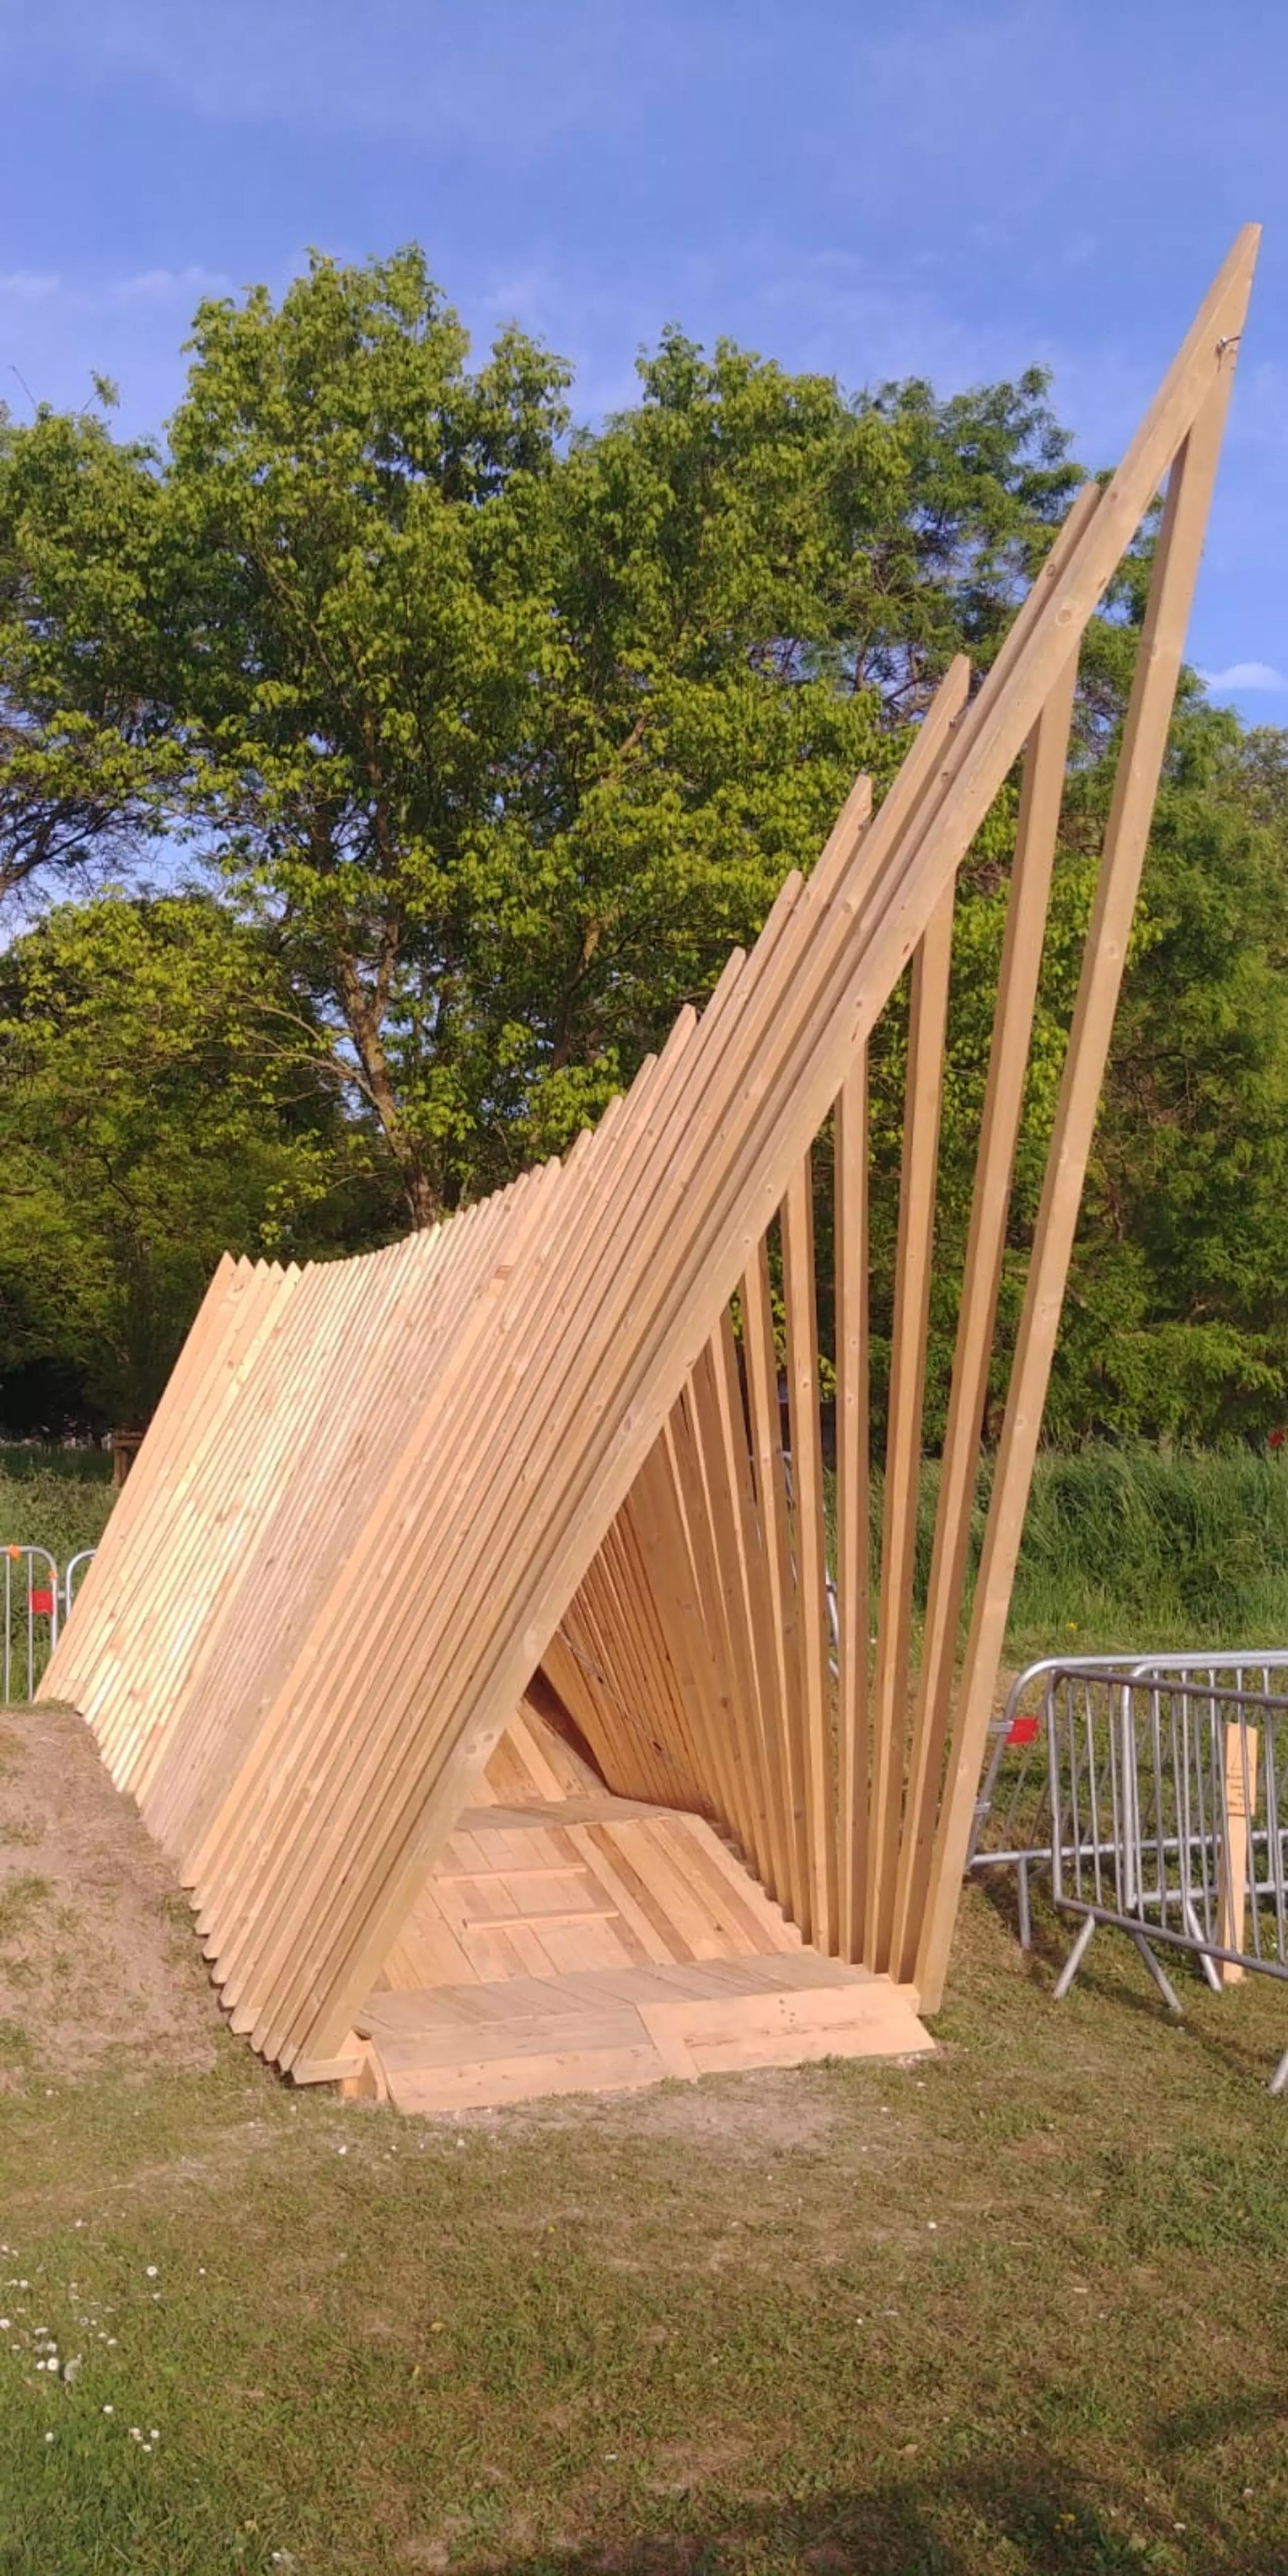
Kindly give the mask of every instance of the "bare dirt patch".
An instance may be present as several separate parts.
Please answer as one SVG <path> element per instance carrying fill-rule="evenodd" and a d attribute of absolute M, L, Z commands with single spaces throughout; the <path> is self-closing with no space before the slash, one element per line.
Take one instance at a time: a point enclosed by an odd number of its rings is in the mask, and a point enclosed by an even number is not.
<path fill-rule="evenodd" d="M 417 2123 L 442 2130 L 488 2131 L 513 2142 L 564 2134 L 670 2141 L 707 2148 L 729 2158 L 763 2165 L 766 2155 L 825 2149 L 841 2115 L 823 2080 L 811 2088 L 811 2069 L 761 2069 L 749 2074 L 708 2077 L 698 2083 L 670 2082 L 617 2093 L 555 2096 L 530 2106 L 449 2113 Z"/>
<path fill-rule="evenodd" d="M 39 2072 L 72 2077 L 117 2055 L 142 2069 L 207 2070 L 213 2065 L 219 2014 L 173 1874 L 127 1800 L 111 1784 L 86 1725 L 71 1712 L 43 1707 L 0 1713 L 0 2089 L 19 2089 Z"/>

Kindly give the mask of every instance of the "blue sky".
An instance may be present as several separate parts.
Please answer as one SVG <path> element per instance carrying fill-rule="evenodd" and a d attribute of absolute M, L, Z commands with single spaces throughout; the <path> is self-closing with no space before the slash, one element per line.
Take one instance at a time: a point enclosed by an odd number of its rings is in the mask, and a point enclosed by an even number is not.
<path fill-rule="evenodd" d="M 1088 464 L 1113 462 L 1239 223 L 1260 218 L 1267 232 L 1191 640 L 1192 656 L 1253 719 L 1288 723 L 1288 7 L 1280 0 L 882 0 L 303 0 L 0 0 L 5 142 L 0 179 L 0 392 L 21 411 L 32 396 L 79 404 L 95 367 L 118 378 L 126 427 L 157 428 L 182 387 L 181 344 L 197 298 L 265 280 L 279 292 L 310 246 L 358 258 L 414 238 L 480 340 L 513 317 L 575 361 L 577 409 L 588 419 L 632 395 L 634 354 L 671 319 L 705 340 L 720 333 L 853 386 L 916 371 L 946 392 L 1043 360 L 1055 370 L 1055 401 Z"/>

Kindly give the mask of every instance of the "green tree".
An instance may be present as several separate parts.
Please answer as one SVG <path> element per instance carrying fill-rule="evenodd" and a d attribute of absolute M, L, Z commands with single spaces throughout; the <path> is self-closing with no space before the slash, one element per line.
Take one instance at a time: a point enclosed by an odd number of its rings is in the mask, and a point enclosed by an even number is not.
<path fill-rule="evenodd" d="M 707 992 L 731 942 L 753 936 L 787 867 L 810 864 L 849 777 L 866 762 L 884 783 L 943 660 L 964 638 L 986 659 L 1025 571 L 1076 478 L 1038 376 L 941 405 L 917 384 L 860 399 L 722 345 L 711 362 L 675 332 L 642 367 L 642 400 L 600 434 L 564 439 L 564 368 L 512 331 L 471 374 L 464 335 L 413 250 L 357 270 L 316 259 L 275 308 L 265 292 L 200 309 L 190 380 L 164 455 L 114 446 L 100 422 L 45 417 L 9 438 L 0 485 L 8 612 L 0 619 L 0 670 L 15 702 L 38 710 L 48 738 L 201 836 L 249 917 L 273 922 L 299 991 L 380 1127 L 413 1222 L 499 1178 L 534 1151 L 561 1145 L 657 1040 L 681 1001 Z"/>
<path fill-rule="evenodd" d="M 855 770 L 866 765 L 883 793 L 946 660 L 965 642 L 985 665 L 1034 556 L 1078 478 L 1037 376 L 940 406 L 921 384 L 850 399 L 828 378 L 795 375 L 724 342 L 711 360 L 676 331 L 640 367 L 642 399 L 596 434 L 578 436 L 552 490 L 558 551 L 554 593 L 566 664 L 543 702 L 545 740 L 493 841 L 496 873 L 487 906 L 503 929 L 483 1032 L 491 1058 L 515 1068 L 497 1151 L 555 1146 L 662 1037 L 682 1002 L 704 998 L 732 945 L 753 939 L 786 872 L 810 868 Z"/>
<path fill-rule="evenodd" d="M 75 1367 L 91 1406 L 126 1425 L 146 1423 L 215 1263 L 224 1249 L 283 1259 L 341 1248 L 387 1226 L 362 1127 L 344 1122 L 332 1083 L 264 939 L 204 896 L 135 901 L 107 894 L 84 906 L 59 906 L 0 957 L 0 1346 L 6 1368 L 37 1359 Z"/>
<path fill-rule="evenodd" d="M 1191 690 L 1174 725 L 1095 1145 L 1052 1396 L 1051 1431 L 1066 1439 L 1088 1428 L 1204 1439 L 1274 1424 L 1288 1395 L 1288 1296 L 1282 1259 L 1288 1179 L 1288 735 L 1246 731 Z"/>
<path fill-rule="evenodd" d="M 128 867 L 168 809 L 161 787 L 172 783 L 184 754 L 158 705 L 152 608 L 158 522 L 151 450 L 115 442 L 101 416 L 42 414 L 34 426 L 21 429 L 0 405 L 0 902 L 0 919 L 10 922 L 33 902 Z"/>

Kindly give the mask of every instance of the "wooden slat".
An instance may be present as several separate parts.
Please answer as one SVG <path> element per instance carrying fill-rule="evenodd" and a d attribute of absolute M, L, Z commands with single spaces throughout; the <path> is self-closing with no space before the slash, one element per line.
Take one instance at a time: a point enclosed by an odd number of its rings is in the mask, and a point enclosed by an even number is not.
<path fill-rule="evenodd" d="M 812 1888 L 805 1822 L 805 1752 L 801 1709 L 798 1608 L 792 1562 L 767 1241 L 762 1235 L 740 1286 L 755 1485 L 764 1545 L 764 1567 L 773 1636 L 773 1691 L 784 1807 L 785 1867 L 783 1882 L 777 1893 L 807 1939 L 813 1936 Z"/>
<path fill-rule="evenodd" d="M 709 1749 L 712 1732 L 719 1721 L 720 1677 L 703 1611 L 696 1571 L 687 1541 L 669 1429 L 650 1451 L 631 1490 L 626 1515 L 651 1597 L 664 1627 L 680 1715 L 675 1735 L 683 1750 L 686 1773 L 692 1784 L 688 1796 L 663 1802 L 690 1806 L 705 1814 L 718 1812 L 718 1794 Z"/>
<path fill-rule="evenodd" d="M 713 1349 L 726 1471 L 734 1504 L 738 1536 L 742 1601 L 753 1665 L 758 1758 L 765 1790 L 770 1844 L 768 1867 L 761 1873 L 770 1896 L 787 1903 L 791 1884 L 789 1797 L 786 1776 L 785 1724 L 780 1692 L 780 1667 L 773 1625 L 767 1539 L 758 1508 L 741 1374 L 730 1308 L 722 1310 L 717 1346 Z"/>
<path fill-rule="evenodd" d="M 874 1760 L 872 1766 L 864 1950 L 867 1964 L 883 1969 L 888 1963 L 893 1917 L 905 1746 L 923 1407 L 931 1284 L 940 1115 L 952 941 L 953 889 L 951 883 L 939 903 L 913 962 L 893 1318 L 874 1701 Z"/>
<path fill-rule="evenodd" d="M 826 1952 L 836 1949 L 839 1929 L 827 1595 L 822 1453 L 818 1384 L 818 1345 L 813 1226 L 813 1165 L 808 1153 L 791 1177 L 781 1213 L 793 1499 L 801 1717 L 804 1745 L 805 1826 L 810 1879 L 810 1938 Z"/>
<path fill-rule="evenodd" d="M 724 1365 L 718 1332 L 701 1352 L 690 1376 L 688 1394 L 702 1462 L 706 1519 L 710 1531 L 719 1599 L 715 1605 L 722 1622 L 732 1725 L 732 1750 L 743 1794 L 748 1854 L 763 1880 L 773 1876 L 769 1787 L 762 1755 L 762 1721 L 735 1465 L 729 1441 L 734 1428 L 720 1399 Z"/>
<path fill-rule="evenodd" d="M 984 1542 L 924 1925 L 918 1949 L 917 1983 L 929 2009 L 936 2010 L 942 1991 L 1027 1500 L 1085 1174 L 1173 702 L 1233 375 L 1233 347 L 1225 350 L 1197 420 L 1172 469 L 1144 622 L 1038 1217 Z"/>
<path fill-rule="evenodd" d="M 967 1566 L 971 1519 L 1006 1234 L 1013 1164 L 1020 1123 L 1072 719 L 1077 663 L 1074 655 L 1044 709 L 1028 748 L 974 1187 L 922 1643 L 921 1667 L 909 1763 L 891 1953 L 896 1974 L 912 1979 L 931 1854 Z M 1092 488 L 1081 513 L 1089 517 L 1099 497 Z"/>
<path fill-rule="evenodd" d="M 839 1936 L 841 1956 L 854 1961 L 862 1955 L 866 1885 L 870 1746 L 868 1717 L 870 1589 L 869 1157 L 867 1051 L 862 1048 L 845 1080 L 834 1113 L 834 1223 L 836 1383 L 838 1671 L 837 1695 Z"/>
<path fill-rule="evenodd" d="M 701 1614 L 716 1676 L 716 1691 L 707 1705 L 703 1773 L 718 1815 L 737 1836 L 746 1853 L 754 1851 L 751 1789 L 740 1756 L 735 1720 L 736 1685 L 722 1595 L 716 1549 L 704 1485 L 693 1389 L 688 1383 L 672 1411 L 667 1428 L 666 1455 L 671 1468 Z"/>

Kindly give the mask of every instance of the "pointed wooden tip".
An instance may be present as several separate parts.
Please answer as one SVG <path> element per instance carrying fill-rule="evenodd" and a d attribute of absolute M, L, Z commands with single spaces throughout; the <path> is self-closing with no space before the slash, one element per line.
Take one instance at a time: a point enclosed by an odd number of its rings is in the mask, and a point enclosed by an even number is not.
<path fill-rule="evenodd" d="M 1233 283 L 1236 277 L 1242 275 L 1249 284 L 1255 267 L 1261 242 L 1262 228 L 1260 223 L 1252 222 L 1241 227 L 1235 238 L 1214 284 L 1214 292 Z"/>
<path fill-rule="evenodd" d="M 1261 241 L 1262 228 L 1259 223 L 1250 223 L 1240 228 L 1214 289 L 1214 294 L 1222 291 L 1238 300 L 1227 324 L 1228 337 L 1237 337 L 1246 314 Z"/>

